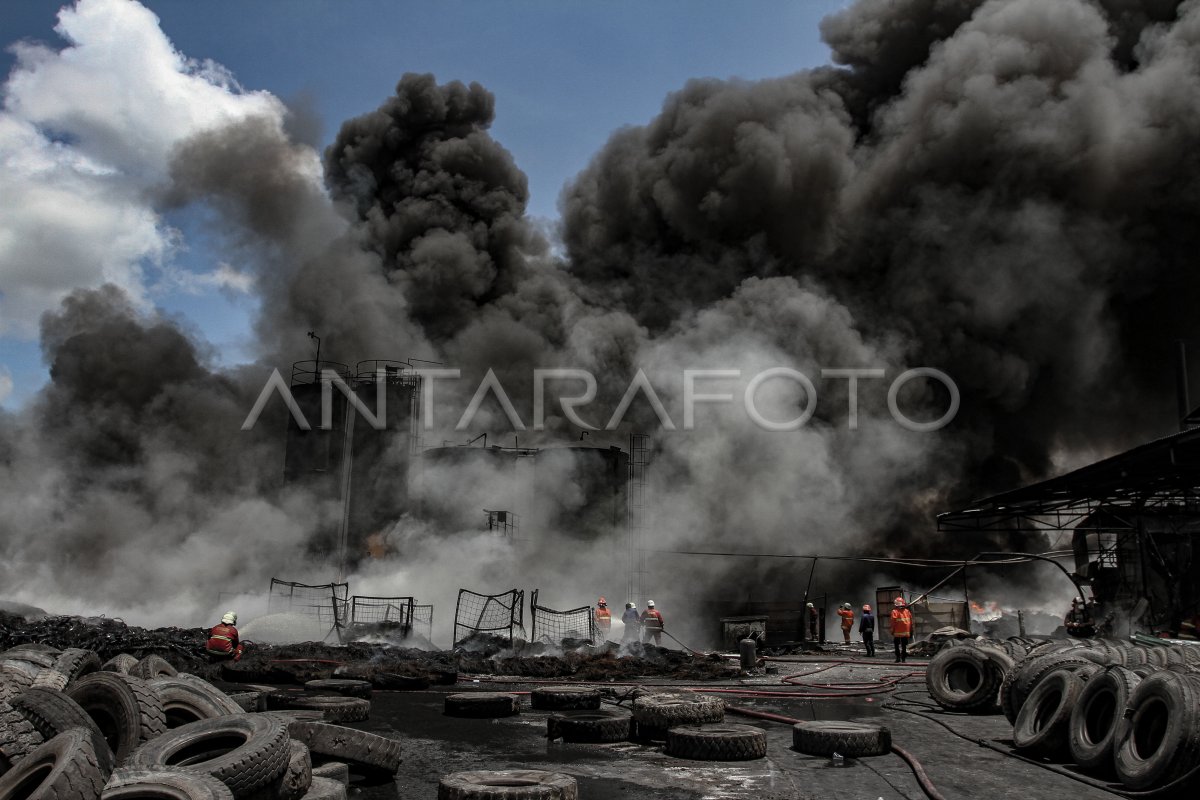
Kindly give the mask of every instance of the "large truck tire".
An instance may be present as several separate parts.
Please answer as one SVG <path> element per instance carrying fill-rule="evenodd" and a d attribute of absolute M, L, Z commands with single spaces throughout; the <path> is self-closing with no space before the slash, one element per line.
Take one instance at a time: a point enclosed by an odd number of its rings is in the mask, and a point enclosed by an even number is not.
<path fill-rule="evenodd" d="M 5 773 L 43 743 L 44 738 L 19 710 L 11 706 L 8 702 L 0 700 L 0 776 Z"/>
<path fill-rule="evenodd" d="M 274 784 L 286 770 L 290 759 L 289 734 L 284 722 L 269 714 L 243 714 L 193 722 L 169 731 L 142 745 L 129 757 L 128 767 L 148 769 L 184 766 L 204 773 L 223 782 L 237 798 L 251 795 Z"/>
<path fill-rule="evenodd" d="M 0 800 L 90 800 L 100 797 L 109 775 L 99 763 L 94 750 L 92 737 L 83 728 L 73 728 L 42 744 L 0 777 Z"/>
<path fill-rule="evenodd" d="M 1152 789 L 1174 781 L 1190 771 L 1200 762 L 1200 676 L 1181 674 L 1169 671 L 1159 671 L 1148 676 L 1134 689 L 1124 716 L 1120 721 L 1114 744 L 1114 764 L 1118 778 L 1126 788 L 1137 791 Z"/>
<path fill-rule="evenodd" d="M 93 749 L 102 768 L 107 772 L 111 772 L 115 765 L 115 757 L 102 732 L 95 722 L 79 704 L 62 692 L 32 687 L 14 699 L 12 705 L 45 741 L 74 728 L 82 728 L 88 731 L 93 738 Z"/>
<path fill-rule="evenodd" d="M 667 755 L 682 758 L 713 761 L 734 761 L 753 760 L 765 757 L 767 750 L 766 735 L 762 729 L 747 725 L 721 724 L 679 726 L 668 730 L 665 751 Z"/>
<path fill-rule="evenodd" d="M 444 713 L 449 716 L 473 718 L 495 718 L 511 716 L 520 713 L 520 701 L 516 695 L 503 693 L 481 692 L 471 692 L 446 695 L 444 702 Z"/>
<path fill-rule="evenodd" d="M 138 658 L 126 653 L 121 653 L 111 658 L 100 666 L 103 671 L 109 671 L 124 674 L 129 674 L 131 670 L 138 664 Z"/>
<path fill-rule="evenodd" d="M 75 648 L 67 648 L 56 659 L 52 668 L 67 677 L 67 686 L 71 685 L 76 680 L 88 674 L 100 671 L 101 663 L 96 653 L 90 650 Z"/>
<path fill-rule="evenodd" d="M 321 679 L 308 681 L 303 685 L 306 691 L 327 695 L 335 695 L 365 699 L 370 699 L 372 691 L 372 685 L 370 681 L 351 679 L 338 679 Z"/>
<path fill-rule="evenodd" d="M 577 800 L 579 795 L 576 779 L 565 774 L 531 770 L 500 770 L 496 771 L 472 771 L 453 773 L 442 778 L 438 790 L 438 800 Z"/>
<path fill-rule="evenodd" d="M 221 782 L 207 775 L 180 768 L 138 769 L 122 768 L 112 774 L 101 796 L 101 800 L 235 800 L 232 792 Z"/>
<path fill-rule="evenodd" d="M 976 647 L 954 647 L 940 650 L 931 660 L 926 670 L 926 687 L 934 701 L 948 710 L 969 712 L 990 711 L 995 709 L 1000 687 L 1004 677 L 1003 663 L 997 659 L 1002 658 L 1011 666 L 1011 660 L 1004 652 Z"/>
<path fill-rule="evenodd" d="M 1072 712 L 1083 689 L 1083 681 L 1072 671 L 1058 668 L 1041 680 L 1023 704 L 1014 726 L 1013 737 L 1014 745 L 1019 749 L 1056 759 L 1069 753 L 1068 726 Z"/>
<path fill-rule="evenodd" d="M 82 707 L 96 723 L 113 752 L 118 765 L 123 765 L 132 752 L 141 744 L 158 736 L 167 730 L 165 713 L 160 699 L 145 681 L 129 676 L 101 671 L 83 677 L 69 688 L 67 695 Z"/>
<path fill-rule="evenodd" d="M 857 758 L 884 755 L 891 752 L 891 736 L 888 728 L 871 724 L 831 721 L 806 721 L 793 725 L 793 749 L 804 754 L 829 757 L 836 753 L 848 758 Z"/>
<path fill-rule="evenodd" d="M 1113 764 L 1113 748 L 1120 721 L 1136 686 L 1142 681 L 1141 677 L 1127 667 L 1114 665 L 1089 679 L 1082 690 L 1072 711 L 1068 727 L 1068 743 L 1072 760 L 1081 768 L 1111 773 Z"/>
<path fill-rule="evenodd" d="M 601 696 L 599 690 L 591 687 L 579 686 L 557 686 L 534 688 L 531 693 L 531 708 L 543 710 L 595 710 L 600 708 Z"/>
<path fill-rule="evenodd" d="M 576 711 L 550 715 L 547 720 L 547 738 L 552 741 L 559 738 L 568 743 L 611 743 L 627 741 L 631 733 L 631 717 L 628 713 L 606 710 Z"/>
<path fill-rule="evenodd" d="M 128 674 L 146 680 L 161 677 L 174 677 L 178 675 L 178 671 L 162 657 L 152 654 L 138 661 L 136 665 L 130 668 Z"/>
<path fill-rule="evenodd" d="M 173 729 L 190 722 L 245 712 L 243 708 L 211 684 L 195 676 L 180 675 L 175 677 L 156 678 L 149 681 L 149 686 L 158 696 L 162 703 L 167 729 Z"/>
<path fill-rule="evenodd" d="M 673 694 L 664 693 L 646 695 L 633 700 L 632 715 L 635 726 L 634 735 L 643 740 L 665 740 L 668 729 L 682 725 L 714 724 L 724 721 L 724 703 L 720 698 L 696 694 Z"/>
<path fill-rule="evenodd" d="M 268 697 L 268 706 L 273 710 L 313 710 L 322 712 L 324 721 L 335 722 L 359 722 L 369 718 L 370 701 L 360 698 L 336 696 L 310 695 L 287 692 L 273 692 Z"/>
<path fill-rule="evenodd" d="M 289 723 L 288 730 L 293 738 L 305 744 L 313 754 L 321 760 L 330 759 L 355 766 L 366 771 L 382 771 L 393 774 L 400 768 L 402 754 L 400 741 L 375 734 L 321 722 L 298 722 Z"/>

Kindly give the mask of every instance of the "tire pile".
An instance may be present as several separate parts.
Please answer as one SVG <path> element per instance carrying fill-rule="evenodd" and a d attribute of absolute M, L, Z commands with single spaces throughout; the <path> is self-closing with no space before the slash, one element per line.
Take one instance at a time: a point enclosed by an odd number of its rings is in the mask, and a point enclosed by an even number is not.
<path fill-rule="evenodd" d="M 399 741 L 330 723 L 365 719 L 370 685 L 357 681 L 331 682 L 312 688 L 340 692 L 334 696 L 293 695 L 270 702 L 262 691 L 250 690 L 227 694 L 203 679 L 177 671 L 158 655 L 139 660 L 123 653 L 102 664 L 93 651 L 73 647 L 62 651 L 43 645 L 23 645 L 0 653 L 0 800 L 346 800 L 351 767 L 362 774 L 394 775 L 401 762 Z"/>
<path fill-rule="evenodd" d="M 945 647 L 931 659 L 926 672 L 926 686 L 934 700 L 947 710 L 971 713 L 1003 713 L 1013 727 L 1013 744 L 1022 753 L 1058 763 L 1072 763 L 1101 779 L 1116 779 L 1131 791 L 1170 789 L 1175 792 L 1200 787 L 1200 648 L 1172 646 L 1146 646 L 1118 640 L 1041 641 L 1014 637 L 1005 641 L 971 640 Z"/>

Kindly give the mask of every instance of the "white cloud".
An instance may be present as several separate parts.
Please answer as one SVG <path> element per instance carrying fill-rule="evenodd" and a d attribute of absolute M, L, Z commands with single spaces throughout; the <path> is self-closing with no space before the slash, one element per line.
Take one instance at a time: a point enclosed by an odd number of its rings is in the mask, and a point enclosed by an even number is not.
<path fill-rule="evenodd" d="M 255 288 L 255 279 L 252 273 L 240 270 L 225 262 L 220 262 L 215 270 L 199 273 L 181 269 L 170 271 L 167 281 L 170 287 L 188 294 L 201 294 L 215 289 L 232 294 L 247 294 Z"/>
<path fill-rule="evenodd" d="M 76 287 L 92 287 L 111 281 L 143 303 L 147 295 L 144 265 L 161 265 L 170 259 L 174 235 L 147 199 L 166 177 L 170 152 L 177 143 L 197 132 L 251 116 L 268 116 L 281 125 L 283 105 L 269 93 L 243 93 L 226 70 L 210 62 L 193 62 L 177 52 L 159 28 L 156 15 L 131 0 L 84 0 L 60 12 L 56 30 L 68 43 L 61 51 L 28 44 L 15 45 L 18 62 L 3 89 L 3 107 L 0 111 L 0 335 L 34 336 L 40 315 Z M 217 269 L 208 284 L 244 291 L 249 287 L 237 271 Z"/>
<path fill-rule="evenodd" d="M 13 379 L 10 372 L 4 365 L 0 364 L 0 404 L 4 403 L 11 394 L 14 387 Z"/>

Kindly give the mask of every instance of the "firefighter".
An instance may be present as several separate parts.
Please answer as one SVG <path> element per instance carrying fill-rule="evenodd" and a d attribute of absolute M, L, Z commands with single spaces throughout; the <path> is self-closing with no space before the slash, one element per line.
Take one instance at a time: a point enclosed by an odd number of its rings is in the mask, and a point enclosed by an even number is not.
<path fill-rule="evenodd" d="M 854 622 L 854 614 L 850 603 L 844 602 L 839 608 L 837 612 L 838 616 L 841 617 L 841 626 L 844 638 L 844 643 L 850 645 L 850 637 Z"/>
<path fill-rule="evenodd" d="M 605 597 L 601 596 L 598 600 L 595 615 L 596 625 L 601 641 L 607 641 L 611 626 L 611 615 Z"/>
<path fill-rule="evenodd" d="M 242 656 L 243 648 L 236 625 L 238 615 L 233 611 L 227 611 L 223 616 L 220 623 L 211 629 L 205 650 L 211 663 L 232 658 L 233 661 L 239 661 Z"/>
<path fill-rule="evenodd" d="M 862 608 L 862 612 L 859 623 L 859 631 L 865 647 L 867 657 L 875 657 L 875 651 L 874 641 L 875 619 L 869 604 L 864 604 Z"/>
<path fill-rule="evenodd" d="M 907 647 L 912 634 L 912 614 L 903 597 L 897 597 L 894 602 L 894 606 L 891 615 L 891 630 L 894 642 L 895 662 L 901 663 L 907 660 Z"/>
<path fill-rule="evenodd" d="M 818 641 L 819 636 L 818 613 L 813 603 L 809 602 L 806 605 L 806 611 L 808 619 L 809 637 L 810 641 Z"/>
<path fill-rule="evenodd" d="M 1083 598 L 1077 597 L 1072 600 L 1071 608 L 1064 618 L 1064 625 L 1069 636 L 1081 638 L 1091 638 L 1096 634 L 1095 624 L 1092 613 L 1092 608 L 1085 604 Z"/>
<path fill-rule="evenodd" d="M 647 603 L 647 608 L 640 616 L 644 643 L 648 643 L 652 637 L 656 646 L 661 646 L 661 638 L 664 626 L 663 615 L 656 609 L 654 601 L 650 599 Z"/>
<path fill-rule="evenodd" d="M 635 642 L 639 640 L 640 636 L 640 616 L 634 603 L 627 602 L 622 618 L 624 626 L 623 643 Z"/>

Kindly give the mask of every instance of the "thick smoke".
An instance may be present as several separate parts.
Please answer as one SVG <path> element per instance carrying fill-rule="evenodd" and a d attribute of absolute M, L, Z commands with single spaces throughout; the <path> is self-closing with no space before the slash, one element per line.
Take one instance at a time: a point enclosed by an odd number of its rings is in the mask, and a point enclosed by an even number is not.
<path fill-rule="evenodd" d="M 670 95 L 653 121 L 619 131 L 562 194 L 559 256 L 525 217 L 526 180 L 508 152 L 488 134 L 496 99 L 481 87 L 408 74 L 378 109 L 346 123 L 321 161 L 272 116 L 206 129 L 175 149 L 162 203 L 210 205 L 231 252 L 254 271 L 261 299 L 259 364 L 228 374 L 213 369 L 201 345 L 172 322 L 136 311 L 113 290 L 74 296 L 42 325 L 52 382 L 27 414 L 0 420 L 0 466 L 20 499 L 6 519 L 5 547 L 63 592 L 82 575 L 113 575 L 152 541 L 223 566 L 222 583 L 260 581 L 330 519 L 280 484 L 279 430 L 240 436 L 236 428 L 270 370 L 311 355 L 304 332 L 320 331 L 328 358 L 419 357 L 464 369 L 464 381 L 444 383 L 432 443 L 482 434 L 531 445 L 577 440 L 581 431 L 552 409 L 546 432 L 514 431 L 497 403 L 487 401 L 469 431 L 450 430 L 485 371 L 493 368 L 529 427 L 533 368 L 587 368 L 600 378 L 597 397 L 580 415 L 602 427 L 640 367 L 662 398 L 677 430 L 666 431 L 641 397 L 615 432 L 591 431 L 592 444 L 623 444 L 629 431 L 653 433 L 646 547 L 786 553 L 961 556 L 996 547 L 1042 547 L 1041 541 L 943 538 L 933 533 L 932 514 L 1171 430 L 1170 339 L 1196 336 L 1195 203 L 1200 133 L 1200 4 L 1144 0 L 861 0 L 822 23 L 835 65 L 759 82 L 696 80 Z M 444 621 L 456 586 L 496 591 L 538 583 L 550 601 L 567 608 L 624 591 L 629 545 L 620 524 L 601 537 L 580 537 L 555 509 L 580 507 L 578 468 L 528 472 L 431 465 L 412 481 L 413 508 L 388 534 L 398 557 L 364 566 L 357 589 L 435 598 Z M 647 588 L 667 613 L 697 599 L 795 598 L 802 561 L 724 561 L 652 553 Z M 917 365 L 943 369 L 961 389 L 962 409 L 951 426 L 927 435 L 899 427 L 887 411 L 887 383 Z M 750 376 L 777 365 L 802 370 L 819 389 L 812 420 L 797 432 L 769 432 L 749 420 L 739 400 Z M 90 598 L 137 606 L 137 596 L 198 581 L 143 558 L 127 585 L 101 579 Z M 698 405 L 695 430 L 683 429 L 683 369 L 732 369 L 742 377 L 703 383 L 699 391 L 733 393 L 735 403 Z M 478 515 L 500 503 L 525 514 L 527 539 L 507 548 L 478 533 Z M 787 380 L 763 384 L 757 406 L 768 420 L 789 420 L 812 399 Z M 882 578 L 876 570 L 823 568 L 816 584 L 858 601 Z M 914 381 L 898 398 L 912 418 L 937 418 L 948 401 L 937 385 Z M 820 379 L 822 368 L 880 368 L 887 378 L 860 381 L 857 429 L 849 426 L 846 380 Z"/>

